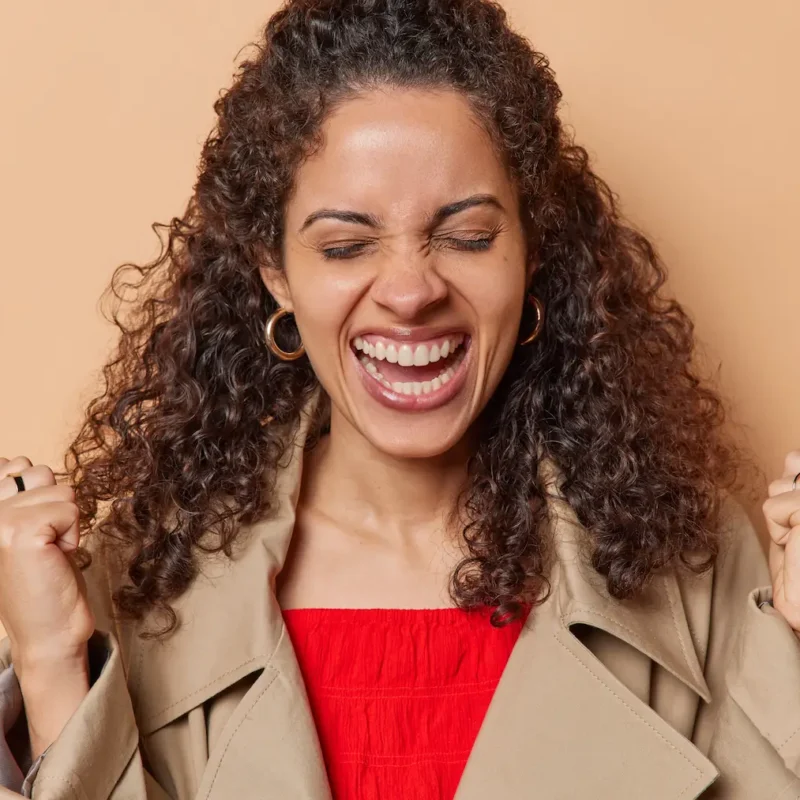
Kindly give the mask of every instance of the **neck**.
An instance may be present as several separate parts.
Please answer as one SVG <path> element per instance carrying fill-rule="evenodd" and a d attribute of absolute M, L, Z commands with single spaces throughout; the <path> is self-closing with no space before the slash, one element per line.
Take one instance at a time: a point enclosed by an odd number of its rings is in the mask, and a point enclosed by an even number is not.
<path fill-rule="evenodd" d="M 326 510 L 326 515 L 336 515 L 338 520 L 358 527 L 372 529 L 381 536 L 402 537 L 419 534 L 421 530 L 441 529 L 453 510 L 467 477 L 467 463 L 472 450 L 467 439 L 447 452 L 432 458 L 396 458 L 379 451 L 332 408 L 330 432 L 307 457 L 308 469 L 303 481 L 304 503 L 313 508 Z"/>

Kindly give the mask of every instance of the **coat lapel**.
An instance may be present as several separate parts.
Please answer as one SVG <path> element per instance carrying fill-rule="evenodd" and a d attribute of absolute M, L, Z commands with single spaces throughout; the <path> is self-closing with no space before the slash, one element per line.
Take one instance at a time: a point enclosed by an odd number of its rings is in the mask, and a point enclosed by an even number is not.
<path fill-rule="evenodd" d="M 695 797 L 718 776 L 713 764 L 619 680 L 570 631 L 579 623 L 606 631 L 653 659 L 707 701 L 711 698 L 692 642 L 676 578 L 658 577 L 640 602 L 622 603 L 608 596 L 603 582 L 579 555 L 583 529 L 557 488 L 557 469 L 545 459 L 540 466 L 547 490 L 548 515 L 556 550 L 549 598 L 529 615 L 494 695 L 463 774 L 455 800 L 592 797 L 599 798 L 646 797 L 650 800 L 684 800 Z M 251 526 L 234 558 L 208 559 L 201 575 L 176 606 L 183 624 L 167 642 L 141 642 L 132 657 L 130 681 L 141 732 L 146 736 L 250 674 L 255 680 L 233 715 L 209 759 L 199 797 L 221 800 L 229 796 L 331 800 L 319 743 L 299 667 L 274 593 L 275 578 L 285 561 L 293 529 L 302 468 L 302 451 L 313 413 L 309 409 L 279 473 L 274 514 Z"/>
<path fill-rule="evenodd" d="M 506 800 L 525 800 L 535 796 L 549 799 L 586 797 L 608 800 L 622 797 L 673 800 L 697 797 L 716 777 L 717 771 L 703 755 L 612 675 L 570 632 L 545 614 L 532 614 L 518 641 L 499 684 L 469 758 L 455 800 L 502 797 Z"/>
<path fill-rule="evenodd" d="M 233 798 L 259 800 L 331 800 L 331 793 L 315 726 L 299 669 L 285 627 L 278 646 L 270 662 L 247 692 L 228 721 L 204 771 L 203 780 L 197 796 L 206 800 L 229 800 Z"/>
<path fill-rule="evenodd" d="M 277 502 L 270 516 L 245 529 L 232 559 L 222 555 L 204 560 L 202 573 L 176 605 L 181 625 L 166 641 L 138 640 L 131 661 L 129 681 L 140 732 L 146 736 L 202 704 L 249 675 L 254 681 L 226 724 L 209 758 L 197 796 L 206 800 L 294 798 L 298 800 L 330 800 L 330 791 L 318 738 L 299 667 L 285 627 L 274 589 L 275 579 L 285 561 L 294 525 L 305 439 L 312 424 L 314 407 L 312 402 L 303 417 L 297 435 L 288 447 L 273 491 Z"/>
<path fill-rule="evenodd" d="M 175 605 L 181 626 L 166 640 L 139 640 L 132 658 L 130 682 L 132 686 L 139 727 L 145 735 L 172 721 L 252 672 L 263 669 L 277 656 L 283 633 L 283 621 L 273 588 L 275 578 L 285 559 L 294 524 L 306 423 L 302 427 L 297 442 L 288 448 L 275 490 L 277 504 L 272 514 L 243 531 L 232 558 L 219 554 L 204 558 L 201 574 Z"/>
<path fill-rule="evenodd" d="M 666 668 L 708 702 L 710 695 L 691 640 L 676 578 L 658 577 L 640 602 L 622 603 L 608 596 L 603 582 L 580 555 L 581 525 L 556 488 L 553 464 L 543 461 L 542 470 L 548 490 L 548 514 L 557 557 L 551 578 L 552 592 L 546 601 L 530 613 L 496 690 L 459 785 L 455 800 L 476 800 L 487 797 L 521 800 L 535 796 L 546 798 L 592 798 L 646 797 L 650 800 L 676 800 L 697 797 L 719 774 L 712 763 L 610 672 L 570 630 L 576 624 L 589 625 L 615 635 Z"/>

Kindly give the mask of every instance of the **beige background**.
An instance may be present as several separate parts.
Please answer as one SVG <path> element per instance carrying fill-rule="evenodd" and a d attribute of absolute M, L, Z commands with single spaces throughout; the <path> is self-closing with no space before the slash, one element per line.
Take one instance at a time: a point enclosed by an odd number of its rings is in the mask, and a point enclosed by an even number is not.
<path fill-rule="evenodd" d="M 768 477 L 780 475 L 784 453 L 800 444 L 800 270 L 796 253 L 800 181 L 796 43 L 800 27 L 798 0 L 670 0 L 507 0 L 512 19 L 551 60 L 565 95 L 564 115 L 595 158 L 597 169 L 620 194 L 627 214 L 653 237 L 671 270 L 671 288 L 697 320 L 697 333 L 713 361 L 722 363 L 721 381 Z M 150 260 L 159 250 L 150 225 L 181 212 L 193 184 L 200 146 L 213 123 L 212 102 L 230 79 L 239 52 L 278 5 L 274 2 L 191 0 L 126 3 L 74 0 L 69 3 L 6 3 L 0 4 L 0 150 L 2 250 L 0 261 L 0 456 L 24 455 L 60 468 L 63 450 L 91 393 L 115 330 L 99 316 L 98 300 L 116 264 Z M 754 521 L 761 526 L 759 508 L 749 505 Z"/>

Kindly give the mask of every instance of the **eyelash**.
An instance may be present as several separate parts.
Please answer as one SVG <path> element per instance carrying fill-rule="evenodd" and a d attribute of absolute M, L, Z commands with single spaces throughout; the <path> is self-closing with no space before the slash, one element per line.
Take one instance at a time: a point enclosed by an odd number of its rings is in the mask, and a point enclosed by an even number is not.
<path fill-rule="evenodd" d="M 484 252 L 488 250 L 497 234 L 491 234 L 490 236 L 473 239 L 461 239 L 453 237 L 443 237 L 437 241 L 458 242 L 457 249 L 467 252 Z M 323 257 L 330 260 L 356 258 L 366 245 L 366 243 L 358 243 L 350 246 L 331 248 L 325 248 L 321 250 Z"/>

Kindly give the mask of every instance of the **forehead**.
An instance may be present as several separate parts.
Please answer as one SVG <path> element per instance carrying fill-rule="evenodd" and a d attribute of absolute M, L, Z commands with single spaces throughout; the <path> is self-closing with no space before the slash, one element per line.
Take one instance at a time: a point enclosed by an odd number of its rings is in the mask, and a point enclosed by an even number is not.
<path fill-rule="evenodd" d="M 296 176 L 294 193 L 287 210 L 289 217 L 302 216 L 317 207 L 331 204 L 348 205 L 398 217 L 423 214 L 432 207 L 479 192 L 490 192 L 505 200 L 513 196 L 513 187 L 487 133 L 476 119 L 466 97 L 455 91 L 384 89 L 368 92 L 341 104 L 323 124 L 324 147 L 303 163 Z"/>

